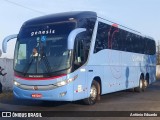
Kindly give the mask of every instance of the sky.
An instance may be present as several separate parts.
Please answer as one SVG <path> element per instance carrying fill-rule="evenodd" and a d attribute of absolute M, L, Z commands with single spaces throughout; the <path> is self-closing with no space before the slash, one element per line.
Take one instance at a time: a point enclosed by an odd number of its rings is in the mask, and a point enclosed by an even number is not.
<path fill-rule="evenodd" d="M 111 20 L 114 22 L 116 22 L 138 31 L 145 35 L 153 37 L 156 41 L 160 40 L 160 13 L 159 15 L 160 7 L 160 0 L 0 0 L 0 49 L 2 49 L 2 42 L 5 37 L 12 34 L 18 34 L 19 31 L 23 23 L 28 20 L 32 18 L 41 16 L 49 14 L 64 12 L 73 11 L 94 11 L 101 14 L 102 15 L 107 16 L 107 19 Z M 14 49 L 15 45 L 16 39 L 13 40 L 8 42 L 8 46 L 7 53 L 3 53 L 1 57 L 4 58 L 4 57 L 9 58 L 13 58 Z"/>

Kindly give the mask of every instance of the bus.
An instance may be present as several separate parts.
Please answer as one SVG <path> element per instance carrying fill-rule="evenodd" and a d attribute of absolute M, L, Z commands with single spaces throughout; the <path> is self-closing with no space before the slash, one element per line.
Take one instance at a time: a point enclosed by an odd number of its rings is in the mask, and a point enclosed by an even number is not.
<path fill-rule="evenodd" d="M 96 12 L 88 11 L 75 11 L 71 12 L 58 13 L 35 18 L 24 22 L 18 34 L 10 35 L 3 40 L 3 52 L 6 52 L 7 48 L 7 42 L 16 38 L 16 42 L 14 56 L 14 68 L 13 93 L 17 98 L 24 99 L 52 101 L 70 101 L 83 100 L 86 104 L 91 105 L 95 104 L 100 99 L 101 95 L 118 91 L 129 89 L 133 89 L 138 92 L 145 91 L 148 86 L 156 80 L 155 74 L 156 72 L 156 51 L 155 42 L 153 38 L 144 35 L 139 32 L 117 23 L 109 20 L 107 18 L 99 16 Z"/>

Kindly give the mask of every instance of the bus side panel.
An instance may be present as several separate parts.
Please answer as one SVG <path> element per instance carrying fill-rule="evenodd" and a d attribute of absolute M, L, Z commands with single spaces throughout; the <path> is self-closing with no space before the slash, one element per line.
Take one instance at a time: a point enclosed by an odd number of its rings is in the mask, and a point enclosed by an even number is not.
<path fill-rule="evenodd" d="M 139 85 L 140 76 L 143 72 L 145 78 L 145 76 L 148 72 L 150 74 L 149 76 L 151 81 L 155 81 L 155 57 L 153 56 L 148 58 L 148 55 L 143 54 L 139 54 L 130 52 L 126 52 L 114 50 L 104 49 L 106 50 L 102 50 L 95 54 L 92 54 L 89 62 L 89 66 L 92 67 L 92 68 L 94 72 L 92 73 L 88 73 L 88 79 L 91 80 L 95 77 L 93 76 L 99 76 L 101 79 L 102 90 L 102 94 L 128 89 L 136 87 Z M 150 62 L 148 62 L 148 59 L 150 59 Z"/>
<path fill-rule="evenodd" d="M 101 58 L 99 62 L 94 61 L 96 62 L 93 64 L 97 64 L 101 63 L 103 65 L 99 66 L 98 64 L 99 67 L 103 67 L 104 69 L 104 79 L 102 79 L 102 94 L 118 91 L 131 88 L 138 86 L 139 82 L 139 74 L 141 73 L 137 71 L 140 71 L 140 67 L 139 66 L 135 66 L 133 65 L 137 64 L 132 61 L 132 55 L 133 54 L 120 51 L 112 50 L 106 50 L 108 49 L 100 51 L 97 54 L 93 55 L 96 59 L 97 61 L 99 57 L 100 58 Z"/>

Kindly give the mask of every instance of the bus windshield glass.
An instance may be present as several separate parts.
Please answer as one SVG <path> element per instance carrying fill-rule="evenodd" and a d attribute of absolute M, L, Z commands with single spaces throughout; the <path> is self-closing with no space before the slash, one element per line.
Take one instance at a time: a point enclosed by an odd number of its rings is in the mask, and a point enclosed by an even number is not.
<path fill-rule="evenodd" d="M 67 41 L 69 33 L 74 29 L 75 29 L 75 22 L 60 22 L 62 23 L 57 23 L 46 25 L 33 26 L 23 27 L 20 32 L 17 41 L 15 49 L 15 53 L 14 66 L 15 71 L 20 72 L 24 74 L 39 74 L 52 73 L 64 70 L 70 67 L 71 63 L 70 58 L 71 60 L 71 51 L 67 49 Z"/>

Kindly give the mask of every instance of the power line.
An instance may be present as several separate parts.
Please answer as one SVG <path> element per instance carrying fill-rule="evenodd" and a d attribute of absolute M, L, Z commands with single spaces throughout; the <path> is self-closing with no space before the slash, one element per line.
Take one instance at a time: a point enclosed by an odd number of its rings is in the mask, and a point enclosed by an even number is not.
<path fill-rule="evenodd" d="M 27 9 L 31 11 L 34 11 L 35 12 L 43 15 L 47 13 L 44 13 L 44 12 L 31 8 L 30 8 L 26 6 L 19 4 L 18 3 L 7 0 L 4 1 L 7 2 L 11 4 L 13 4 L 20 7 Z"/>

